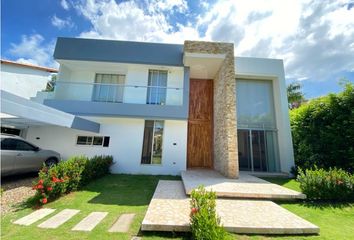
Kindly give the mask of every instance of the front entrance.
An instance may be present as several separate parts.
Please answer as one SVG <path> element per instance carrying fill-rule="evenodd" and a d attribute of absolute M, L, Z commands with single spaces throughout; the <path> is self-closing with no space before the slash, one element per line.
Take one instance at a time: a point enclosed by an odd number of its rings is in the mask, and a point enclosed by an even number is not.
<path fill-rule="evenodd" d="M 195 79 L 190 79 L 190 86 L 189 108 L 188 131 L 187 158 L 187 168 L 212 168 L 213 166 L 213 121 L 213 80 Z"/>

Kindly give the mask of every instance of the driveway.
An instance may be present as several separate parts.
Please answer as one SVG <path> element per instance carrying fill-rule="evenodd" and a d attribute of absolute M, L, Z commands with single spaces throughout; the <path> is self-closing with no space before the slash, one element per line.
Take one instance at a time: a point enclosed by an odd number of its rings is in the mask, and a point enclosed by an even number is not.
<path fill-rule="evenodd" d="M 13 176 L 5 177 L 1 179 L 1 187 L 3 190 L 1 197 L 1 215 L 15 210 L 17 205 L 35 194 L 35 192 L 32 188 L 32 183 L 38 175 L 35 173 L 29 173 L 31 174 L 26 174 Z"/>

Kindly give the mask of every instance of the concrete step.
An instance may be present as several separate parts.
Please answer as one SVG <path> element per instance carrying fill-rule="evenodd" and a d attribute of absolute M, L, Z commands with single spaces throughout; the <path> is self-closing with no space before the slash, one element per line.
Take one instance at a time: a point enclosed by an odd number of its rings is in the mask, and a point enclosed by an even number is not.
<path fill-rule="evenodd" d="M 279 200 L 284 200 L 305 199 L 306 195 L 301 193 L 269 182 L 241 171 L 238 179 L 230 179 L 225 177 L 213 170 L 188 170 L 182 172 L 181 175 L 186 194 L 188 195 L 199 186 L 202 185 L 208 190 L 214 191 L 218 197 L 245 199 L 256 199 Z"/>
<path fill-rule="evenodd" d="M 319 228 L 311 223 L 303 219 L 274 203 L 270 201 L 260 200 L 219 199 L 216 199 L 216 206 L 217 213 L 221 220 L 222 224 L 229 232 L 249 234 L 315 234 L 319 233 Z M 189 223 L 190 207 L 190 198 L 186 195 L 181 181 L 166 181 L 160 180 L 151 201 L 141 227 L 142 231 L 190 231 Z"/>

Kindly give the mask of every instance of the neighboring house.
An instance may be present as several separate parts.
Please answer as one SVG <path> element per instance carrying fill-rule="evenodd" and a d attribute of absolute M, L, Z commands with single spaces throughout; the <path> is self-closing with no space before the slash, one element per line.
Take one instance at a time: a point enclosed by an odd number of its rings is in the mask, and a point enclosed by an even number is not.
<path fill-rule="evenodd" d="M 51 78 L 52 74 L 55 74 L 59 71 L 56 69 L 45 67 L 22 63 L 15 62 L 7 60 L 1 60 L 0 89 L 18 96 L 20 96 L 26 99 L 30 99 L 36 96 L 39 91 L 45 90 L 48 82 Z M 1 132 L 9 133 L 19 135 L 21 134 L 21 129 L 15 128 L 10 128 L 6 127 L 6 124 L 2 124 L 1 128 Z M 3 115 L 0 116 L 3 117 Z"/>
<path fill-rule="evenodd" d="M 1 60 L 1 89 L 30 100 L 31 97 L 35 97 L 38 91 L 45 90 L 48 82 L 51 78 L 52 74 L 58 73 L 57 69 L 15 62 L 7 60 Z"/>
<path fill-rule="evenodd" d="M 45 105 L 99 124 L 99 131 L 85 131 L 49 125 L 28 127 L 26 136 L 28 140 L 44 148 L 56 150 L 65 158 L 75 155 L 85 154 L 89 156 L 103 154 L 113 155 L 115 163 L 111 170 L 116 173 L 168 174 L 179 174 L 183 170 L 190 168 L 213 168 L 229 177 L 237 177 L 239 170 L 262 172 L 289 172 L 294 163 L 283 62 L 282 60 L 253 58 L 234 57 L 234 44 L 228 43 L 185 41 L 183 45 L 68 38 L 58 38 L 54 54 L 55 60 L 60 63 L 60 67 L 54 94 L 42 100 Z M 88 125 L 79 121 L 75 126 L 90 129 Z"/>

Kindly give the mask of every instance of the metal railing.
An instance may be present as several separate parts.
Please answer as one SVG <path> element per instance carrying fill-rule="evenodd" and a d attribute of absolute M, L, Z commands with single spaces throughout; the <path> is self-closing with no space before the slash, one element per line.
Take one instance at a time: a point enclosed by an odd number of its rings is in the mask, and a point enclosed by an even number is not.
<path fill-rule="evenodd" d="M 168 87 L 160 86 L 152 86 L 132 85 L 122 84 L 100 83 L 75 82 L 61 81 L 57 81 L 55 84 L 55 99 L 76 100 L 83 100 L 99 102 L 128 103 L 153 104 L 158 105 L 183 105 L 183 88 Z"/>

